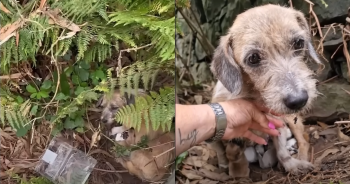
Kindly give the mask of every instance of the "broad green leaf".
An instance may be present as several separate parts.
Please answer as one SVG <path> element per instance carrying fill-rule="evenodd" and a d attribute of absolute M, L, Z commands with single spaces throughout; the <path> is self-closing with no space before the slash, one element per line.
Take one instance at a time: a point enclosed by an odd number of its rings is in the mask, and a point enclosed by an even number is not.
<path fill-rule="evenodd" d="M 60 87 L 61 91 L 64 95 L 69 96 L 70 92 L 70 86 L 68 82 L 68 80 L 65 74 L 61 74 L 60 77 Z"/>
<path fill-rule="evenodd" d="M 20 104 L 24 102 L 24 99 L 20 96 L 16 96 L 16 101 Z"/>
<path fill-rule="evenodd" d="M 29 123 L 28 125 L 21 127 L 18 129 L 17 128 L 16 135 L 17 137 L 21 137 L 26 135 L 31 128 L 31 126 Z"/>
<path fill-rule="evenodd" d="M 99 71 L 98 69 L 95 73 L 95 76 L 99 78 L 100 79 L 105 79 L 106 77 L 106 76 L 103 71 L 99 69 Z"/>
<path fill-rule="evenodd" d="M 73 84 L 78 85 L 79 85 L 80 81 L 78 75 L 72 75 L 72 80 Z"/>
<path fill-rule="evenodd" d="M 76 93 L 74 94 L 78 96 L 81 92 L 85 91 L 85 89 L 83 87 L 79 86 L 78 86 L 75 91 L 74 93 Z"/>
<path fill-rule="evenodd" d="M 80 80 L 83 81 L 83 82 L 88 80 L 89 76 L 89 71 L 84 69 L 85 68 L 81 68 L 78 66 L 76 66 L 75 69 L 76 74 L 78 75 Z"/>
<path fill-rule="evenodd" d="M 66 100 L 70 97 L 65 95 L 61 92 L 57 94 L 55 98 L 55 100 Z"/>
<path fill-rule="evenodd" d="M 51 80 L 47 80 L 43 82 L 41 86 L 41 89 L 45 89 L 46 90 L 50 89 L 52 85 L 52 81 Z"/>
<path fill-rule="evenodd" d="M 30 93 L 36 93 L 37 92 L 36 88 L 35 88 L 31 85 L 30 84 L 26 86 L 26 90 Z"/>
<path fill-rule="evenodd" d="M 39 95 L 43 98 L 45 98 L 49 97 L 49 95 L 47 91 L 41 91 L 38 93 L 38 97 Z"/>
<path fill-rule="evenodd" d="M 79 67 L 80 67 L 86 70 L 90 69 L 90 64 L 84 61 L 80 61 L 82 62 L 79 62 Z"/>
<path fill-rule="evenodd" d="M 37 95 L 37 93 L 34 93 L 30 95 L 30 98 L 35 98 Z"/>
<path fill-rule="evenodd" d="M 31 115 L 35 116 L 36 114 L 38 109 L 38 105 L 33 105 L 35 106 L 32 106 L 30 113 Z"/>

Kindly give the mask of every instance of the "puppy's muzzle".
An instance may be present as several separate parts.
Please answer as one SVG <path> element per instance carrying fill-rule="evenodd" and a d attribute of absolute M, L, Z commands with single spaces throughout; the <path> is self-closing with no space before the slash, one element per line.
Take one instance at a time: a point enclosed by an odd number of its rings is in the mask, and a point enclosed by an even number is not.
<path fill-rule="evenodd" d="M 307 102 L 309 97 L 307 91 L 305 90 L 300 90 L 299 92 L 293 93 L 289 93 L 283 100 L 284 103 L 289 109 L 294 110 L 299 110 L 305 106 Z"/>

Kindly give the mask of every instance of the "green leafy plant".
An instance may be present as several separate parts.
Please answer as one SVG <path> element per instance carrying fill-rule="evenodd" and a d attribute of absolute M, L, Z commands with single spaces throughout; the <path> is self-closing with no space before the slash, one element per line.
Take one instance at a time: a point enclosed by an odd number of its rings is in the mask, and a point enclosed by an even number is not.
<path fill-rule="evenodd" d="M 0 11 L 0 16 L 2 23 L 6 29 L 2 29 L 1 51 L 0 72 L 4 74 L 21 73 L 20 67 L 29 63 L 30 68 L 45 68 L 49 72 L 41 75 L 42 79 L 32 76 L 26 76 L 27 84 L 16 84 L 16 91 L 10 90 L 9 82 L 0 84 L 7 91 L 12 91 L 2 98 L 1 122 L 15 128 L 19 135 L 25 135 L 30 128 L 44 120 L 50 122 L 53 128 L 53 135 L 64 129 L 73 129 L 79 132 L 85 131 L 84 126 L 88 107 L 100 96 L 101 92 L 107 94 L 113 92 L 114 88 L 119 88 L 122 93 L 132 94 L 140 88 L 147 90 L 150 94 L 145 97 L 136 96 L 136 104 L 121 108 L 117 115 L 119 121 L 133 126 L 139 130 L 141 119 L 145 121 L 147 128 L 170 130 L 174 114 L 175 98 L 174 84 L 167 88 L 158 83 L 157 78 L 161 73 L 174 78 L 175 58 L 175 2 L 171 0 L 157 0 L 153 1 L 133 0 L 122 0 L 118 1 L 108 0 L 47 1 L 44 6 L 40 0 L 33 0 L 22 4 L 12 1 L 3 1 L 3 6 L 7 11 Z M 131 59 L 129 63 L 121 62 L 127 53 Z M 17 110 L 29 106 L 31 110 L 21 112 Z M 116 67 L 107 66 L 107 61 Z M 112 76 L 112 72 L 116 72 L 116 76 Z M 24 107 L 23 101 L 28 105 Z M 21 97 L 22 102 L 18 101 Z"/>

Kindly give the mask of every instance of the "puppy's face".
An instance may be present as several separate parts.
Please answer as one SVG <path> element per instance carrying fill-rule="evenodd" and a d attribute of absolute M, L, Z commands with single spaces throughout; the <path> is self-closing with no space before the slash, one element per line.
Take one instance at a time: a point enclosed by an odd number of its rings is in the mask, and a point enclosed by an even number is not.
<path fill-rule="evenodd" d="M 305 18 L 302 13 L 292 9 L 274 5 L 266 5 L 251 9 L 237 16 L 236 20 L 226 36 L 222 37 L 219 45 L 215 52 L 211 68 L 214 74 L 231 93 L 238 95 L 244 89 L 253 90 L 268 108 L 278 113 L 284 114 L 288 114 L 305 111 L 309 108 L 312 102 L 317 97 L 316 81 L 313 77 L 314 73 L 306 64 L 307 58 L 311 58 L 319 64 L 321 64 L 311 44 L 310 32 Z"/>
<path fill-rule="evenodd" d="M 103 109 L 101 115 L 101 121 L 104 123 L 108 124 L 112 124 L 115 120 L 115 116 L 119 109 L 126 105 L 127 105 L 128 101 L 125 96 L 120 94 L 120 92 L 116 90 L 111 96 L 105 95 L 102 96 L 98 101 L 96 105 L 96 107 L 99 107 Z"/>

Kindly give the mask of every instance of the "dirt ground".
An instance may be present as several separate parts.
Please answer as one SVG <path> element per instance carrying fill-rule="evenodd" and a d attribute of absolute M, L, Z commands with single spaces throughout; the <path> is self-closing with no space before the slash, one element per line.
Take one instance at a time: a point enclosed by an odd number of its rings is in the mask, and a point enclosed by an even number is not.
<path fill-rule="evenodd" d="M 350 120 L 349 114 L 346 115 L 342 114 L 341 116 L 325 117 L 323 121 L 311 119 L 305 122 L 305 132 L 304 137 L 310 142 L 310 157 L 312 163 L 316 166 L 315 170 L 305 175 L 297 176 L 293 176 L 284 172 L 276 166 L 268 169 L 261 169 L 258 164 L 250 164 L 250 179 L 233 180 L 228 174 L 228 170 L 222 170 L 218 168 L 217 159 L 215 151 L 208 148 L 205 143 L 199 144 L 188 151 L 188 156 L 182 162 L 181 166 L 177 172 L 176 179 L 176 184 L 207 184 L 240 183 L 244 184 L 249 183 L 289 184 L 300 183 L 304 184 L 323 183 L 328 183 L 350 184 L 350 122 L 344 120 Z M 203 85 L 197 89 L 184 88 L 179 95 L 180 104 L 195 104 L 208 103 L 210 99 L 211 91 L 214 85 L 214 83 Z M 336 121 L 343 121 L 338 125 L 333 123 Z"/>

